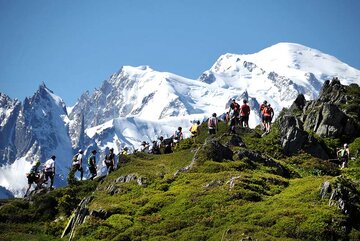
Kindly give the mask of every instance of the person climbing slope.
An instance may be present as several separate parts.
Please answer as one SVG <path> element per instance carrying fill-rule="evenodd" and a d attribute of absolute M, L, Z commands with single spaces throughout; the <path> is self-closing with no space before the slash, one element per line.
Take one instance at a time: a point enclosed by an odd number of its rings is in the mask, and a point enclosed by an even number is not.
<path fill-rule="evenodd" d="M 80 149 L 77 154 L 74 155 L 72 162 L 72 170 L 73 168 L 72 172 L 75 173 L 76 171 L 80 171 L 80 176 L 81 174 L 80 178 L 82 181 L 83 177 L 83 170 L 82 163 L 83 155 L 83 151 Z"/>
<path fill-rule="evenodd" d="M 39 173 L 38 169 L 40 165 L 41 164 L 39 160 L 35 162 L 35 163 L 31 168 L 29 173 L 27 173 L 28 185 L 28 187 L 24 196 L 25 197 L 27 197 L 28 194 L 32 185 L 39 177 Z"/>
<path fill-rule="evenodd" d="M 343 147 L 343 148 L 338 151 L 337 150 L 337 154 L 340 160 L 341 164 L 341 169 L 345 168 L 346 166 L 347 168 L 349 157 L 350 159 L 350 153 L 349 149 L 348 144 L 345 143 Z"/>
<path fill-rule="evenodd" d="M 88 167 L 91 174 L 90 180 L 92 180 L 97 176 L 96 161 L 96 155 L 97 151 L 95 150 L 93 150 L 91 155 L 88 159 Z"/>
<path fill-rule="evenodd" d="M 208 130 L 210 135 L 216 134 L 216 131 L 218 131 L 218 123 L 217 114 L 215 113 L 213 113 L 211 117 L 208 120 Z"/>
<path fill-rule="evenodd" d="M 200 132 L 200 121 L 198 121 L 192 125 L 189 130 L 191 134 L 191 138 L 195 144 L 196 140 L 196 137 L 199 136 Z"/>
<path fill-rule="evenodd" d="M 54 154 L 50 159 L 46 161 L 44 165 L 45 177 L 45 182 L 47 182 L 50 177 L 51 184 L 50 182 L 50 189 L 54 189 L 53 188 L 55 173 L 55 161 L 56 157 Z"/>
<path fill-rule="evenodd" d="M 240 108 L 240 127 L 247 128 L 249 128 L 249 124 L 248 124 L 250 112 L 250 108 L 248 104 L 247 106 L 247 100 L 243 100 L 243 104 Z"/>
<path fill-rule="evenodd" d="M 259 113 L 260 111 L 261 122 L 263 129 L 263 131 L 266 131 L 266 124 L 264 114 L 263 112 L 265 107 L 266 109 L 267 105 L 267 101 L 265 99 L 264 101 L 260 106 Z"/>
<path fill-rule="evenodd" d="M 271 129 L 271 124 L 274 114 L 273 108 L 272 108 L 270 104 L 268 104 L 263 110 L 264 117 L 265 123 L 265 129 L 266 129 L 264 134 L 266 134 L 270 133 Z"/>
<path fill-rule="evenodd" d="M 110 147 L 109 152 L 106 156 L 105 154 L 104 163 L 106 165 L 108 173 L 109 175 L 113 170 L 114 172 L 115 162 L 115 157 L 114 150 L 115 149 L 111 148 Z"/>

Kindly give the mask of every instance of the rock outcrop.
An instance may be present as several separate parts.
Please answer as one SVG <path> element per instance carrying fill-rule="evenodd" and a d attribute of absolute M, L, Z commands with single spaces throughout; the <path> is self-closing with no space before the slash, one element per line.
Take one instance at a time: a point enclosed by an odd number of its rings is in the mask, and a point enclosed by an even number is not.
<path fill-rule="evenodd" d="M 285 154 L 289 155 L 297 153 L 302 150 L 316 157 L 323 159 L 329 159 L 329 154 L 326 149 L 314 136 L 318 136 L 324 138 L 337 138 L 344 142 L 348 142 L 354 139 L 360 131 L 359 115 L 348 115 L 345 107 L 351 104 L 359 99 L 356 93 L 359 92 L 359 86 L 356 85 L 348 86 L 341 85 L 339 80 L 336 78 L 331 81 L 326 81 L 323 86 L 318 99 L 311 101 L 306 101 L 304 95 L 299 95 L 288 110 L 283 111 L 278 121 L 279 122 L 281 137 L 280 137 L 282 146 L 284 149 Z M 349 88 L 355 89 L 357 91 L 350 91 Z"/>
<path fill-rule="evenodd" d="M 205 160 L 212 160 L 217 162 L 221 162 L 225 160 L 233 160 L 233 154 L 232 150 L 228 147 L 221 144 L 219 140 L 215 139 L 207 139 L 204 144 L 200 150 L 200 155 L 203 155 Z"/>

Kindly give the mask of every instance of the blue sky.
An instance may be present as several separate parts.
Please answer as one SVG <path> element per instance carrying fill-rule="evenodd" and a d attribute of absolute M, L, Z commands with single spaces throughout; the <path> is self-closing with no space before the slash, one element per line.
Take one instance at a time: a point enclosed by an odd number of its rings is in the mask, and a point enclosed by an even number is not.
<path fill-rule="evenodd" d="M 111 75 L 119 70 L 122 65 L 148 65 L 156 70 L 170 72 L 186 77 L 195 79 L 212 66 L 219 56 L 225 53 L 247 54 L 256 52 L 279 42 L 292 42 L 302 44 L 334 56 L 355 68 L 360 69 L 360 0 L 279 0 L 275 1 L 265 0 L 223 0 L 219 1 L 191 0 L 58 0 L 0 0 L 0 92 L 23 101 L 25 97 L 33 95 L 42 81 L 70 106 L 74 104 L 83 92 L 87 90 L 92 91 Z"/>

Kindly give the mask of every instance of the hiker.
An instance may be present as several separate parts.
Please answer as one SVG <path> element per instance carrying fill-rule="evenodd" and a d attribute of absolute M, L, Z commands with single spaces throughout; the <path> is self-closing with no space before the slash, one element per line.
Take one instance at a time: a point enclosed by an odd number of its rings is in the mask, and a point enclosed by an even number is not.
<path fill-rule="evenodd" d="M 337 156 L 339 157 L 341 164 L 341 169 L 345 168 L 346 166 L 347 168 L 349 157 L 350 159 L 350 153 L 349 149 L 348 144 L 345 143 L 342 149 L 338 150 L 337 152 Z"/>
<path fill-rule="evenodd" d="M 237 133 L 235 132 L 235 128 L 237 121 L 237 117 L 235 113 L 234 115 L 234 111 L 230 117 L 229 122 L 229 134 L 233 134 Z"/>
<path fill-rule="evenodd" d="M 150 147 L 149 143 L 148 143 L 145 141 L 144 140 L 141 144 L 140 148 L 140 152 L 150 153 L 149 152 L 149 147 Z"/>
<path fill-rule="evenodd" d="M 151 151 L 152 154 L 161 154 L 160 149 L 160 144 L 159 142 L 155 140 L 155 141 L 152 142 L 152 146 Z"/>
<path fill-rule="evenodd" d="M 192 125 L 189 130 L 191 134 L 191 138 L 194 142 L 195 144 L 196 137 L 199 136 L 200 132 L 200 121 L 198 121 Z"/>
<path fill-rule="evenodd" d="M 183 140 L 183 138 L 182 127 L 178 127 L 178 128 L 175 132 L 173 136 L 173 142 L 175 146 L 175 149 L 176 147 L 181 140 Z"/>
<path fill-rule="evenodd" d="M 128 147 L 125 146 L 121 152 L 119 152 L 118 157 L 118 164 L 117 169 L 121 168 L 120 167 L 120 164 L 123 163 L 124 165 L 126 158 L 124 157 L 128 155 Z"/>
<path fill-rule="evenodd" d="M 216 115 L 217 117 L 216 113 L 213 113 L 211 117 L 208 120 L 208 130 L 210 135 L 215 134 L 216 134 L 216 131 L 218 131 L 218 121 Z"/>
<path fill-rule="evenodd" d="M 34 165 L 31 167 L 30 172 L 25 175 L 27 175 L 28 183 L 28 189 L 27 189 L 25 194 L 24 197 L 27 197 L 29 191 L 32 185 L 39 177 L 39 173 L 38 169 L 40 165 L 40 160 L 36 161 Z"/>
<path fill-rule="evenodd" d="M 90 180 L 92 180 L 97 176 L 96 163 L 96 155 L 97 151 L 95 150 L 93 150 L 91 155 L 88 159 L 88 168 L 92 176 L 91 175 Z"/>
<path fill-rule="evenodd" d="M 235 125 L 238 123 L 240 111 L 240 106 L 236 101 L 235 99 L 232 99 L 232 104 L 231 102 L 230 107 L 228 112 L 229 112 L 230 119 L 234 117 Z"/>
<path fill-rule="evenodd" d="M 165 139 L 163 139 L 163 137 L 159 137 L 162 138 L 162 146 L 164 147 L 164 154 L 168 154 L 173 152 L 172 149 L 173 143 L 173 139 L 172 137 Z"/>
<path fill-rule="evenodd" d="M 264 101 L 260 106 L 259 113 L 260 111 L 261 122 L 263 129 L 263 131 L 266 131 L 266 124 L 264 115 L 263 111 L 265 107 L 266 109 L 267 105 L 267 101 L 265 99 Z"/>
<path fill-rule="evenodd" d="M 226 112 L 225 119 L 226 126 L 228 126 L 229 122 L 231 117 L 230 118 L 230 113 L 228 112 Z"/>
<path fill-rule="evenodd" d="M 250 108 L 248 104 L 247 106 L 247 100 L 243 100 L 243 104 L 240 108 L 240 127 L 249 128 L 249 126 L 248 122 L 250 113 Z"/>
<path fill-rule="evenodd" d="M 106 165 L 108 173 L 109 175 L 113 170 L 114 172 L 115 162 L 115 158 L 114 149 L 112 148 L 109 149 L 109 154 L 105 155 L 104 164 Z"/>
<path fill-rule="evenodd" d="M 271 129 L 271 122 L 273 118 L 274 114 L 274 112 L 270 104 L 269 104 L 263 109 L 263 113 L 265 122 L 265 133 L 263 134 L 267 134 L 270 133 Z"/>
<path fill-rule="evenodd" d="M 55 173 L 55 161 L 56 157 L 54 154 L 50 159 L 46 161 L 44 165 L 45 177 L 45 182 L 49 181 L 48 180 L 49 177 L 51 182 L 50 185 L 50 190 L 54 189 L 53 188 Z"/>
<path fill-rule="evenodd" d="M 83 151 L 80 149 L 77 154 L 74 155 L 72 162 L 72 167 L 74 174 L 76 171 L 80 171 L 80 178 L 82 181 L 83 177 L 83 169 L 82 165 Z"/>

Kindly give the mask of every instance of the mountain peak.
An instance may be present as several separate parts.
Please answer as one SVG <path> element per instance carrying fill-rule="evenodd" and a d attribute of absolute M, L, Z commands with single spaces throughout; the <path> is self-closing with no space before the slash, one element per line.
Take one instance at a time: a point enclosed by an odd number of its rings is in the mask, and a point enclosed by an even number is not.
<path fill-rule="evenodd" d="M 153 69 L 146 65 L 137 66 L 133 66 L 125 65 L 126 66 L 122 66 L 118 73 L 119 76 L 119 74 L 123 74 L 125 73 L 129 75 L 137 74 L 146 72 L 150 72 L 154 71 Z"/>

